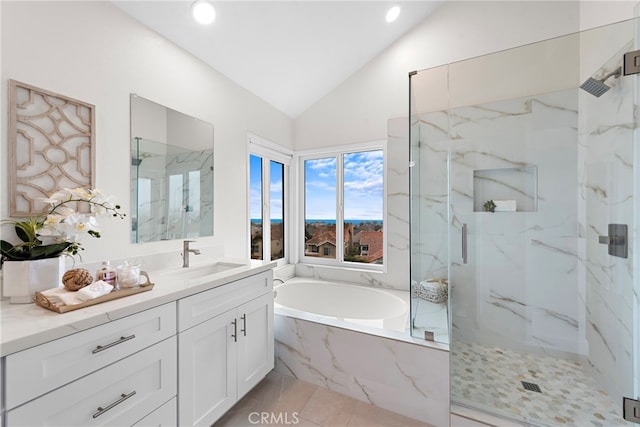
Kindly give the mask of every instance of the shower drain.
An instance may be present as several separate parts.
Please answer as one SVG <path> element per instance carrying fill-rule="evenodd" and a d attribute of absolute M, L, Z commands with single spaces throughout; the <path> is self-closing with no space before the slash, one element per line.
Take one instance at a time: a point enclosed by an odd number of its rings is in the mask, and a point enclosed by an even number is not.
<path fill-rule="evenodd" d="M 537 384 L 524 381 L 521 381 L 522 384 L 525 389 L 531 391 L 542 393 L 541 389 L 540 388 Z"/>

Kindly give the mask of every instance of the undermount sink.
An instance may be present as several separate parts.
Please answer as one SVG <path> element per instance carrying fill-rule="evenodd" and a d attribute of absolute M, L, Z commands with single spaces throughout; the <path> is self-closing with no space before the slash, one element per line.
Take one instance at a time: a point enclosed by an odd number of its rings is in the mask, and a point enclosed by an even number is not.
<path fill-rule="evenodd" d="M 245 264 L 225 262 L 219 262 L 203 266 L 184 268 L 174 271 L 170 275 L 186 279 L 195 279 L 219 273 L 232 269 L 246 266 Z"/>

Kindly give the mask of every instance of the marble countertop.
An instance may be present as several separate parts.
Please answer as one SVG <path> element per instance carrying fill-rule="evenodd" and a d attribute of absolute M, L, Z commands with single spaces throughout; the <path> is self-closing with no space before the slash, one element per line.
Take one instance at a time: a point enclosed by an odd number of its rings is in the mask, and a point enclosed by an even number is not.
<path fill-rule="evenodd" d="M 238 263 L 243 265 L 221 272 L 203 277 L 187 279 L 181 278 L 179 268 L 147 271 L 154 285 L 152 290 L 61 314 L 54 312 L 33 304 L 11 304 L 7 301 L 0 302 L 0 356 L 4 356 L 56 339 L 167 303 L 253 275 L 273 268 L 276 264 L 272 262 L 221 259 L 220 262 Z M 192 268 L 205 266 L 201 264 Z"/>

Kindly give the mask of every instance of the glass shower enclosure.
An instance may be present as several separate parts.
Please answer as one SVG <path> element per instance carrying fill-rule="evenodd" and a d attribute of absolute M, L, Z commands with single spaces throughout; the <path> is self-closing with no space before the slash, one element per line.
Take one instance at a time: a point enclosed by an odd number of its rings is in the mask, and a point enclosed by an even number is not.
<path fill-rule="evenodd" d="M 640 399 L 640 281 L 637 273 L 640 266 L 640 74 L 625 75 L 625 54 L 639 50 L 639 18 L 414 73 L 410 77 L 411 108 L 410 121 L 411 278 L 412 336 L 450 344 L 451 404 L 534 425 L 612 426 L 633 424 L 623 419 L 623 398 Z"/>

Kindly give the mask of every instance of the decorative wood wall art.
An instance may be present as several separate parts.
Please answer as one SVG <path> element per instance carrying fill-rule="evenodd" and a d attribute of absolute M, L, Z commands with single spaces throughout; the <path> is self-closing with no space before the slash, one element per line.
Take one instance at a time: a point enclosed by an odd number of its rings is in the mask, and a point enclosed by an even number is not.
<path fill-rule="evenodd" d="M 46 206 L 38 199 L 49 195 L 61 188 L 94 187 L 94 167 L 95 109 L 93 105 L 10 79 L 9 98 L 9 116 L 8 136 L 9 196 L 10 216 L 15 217 L 31 216 L 42 213 Z"/>

